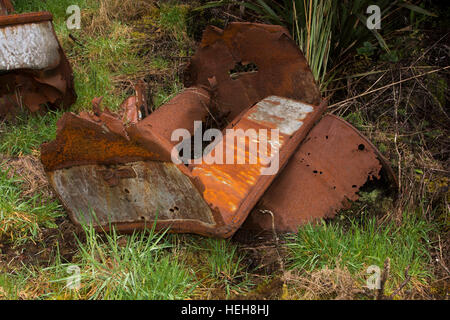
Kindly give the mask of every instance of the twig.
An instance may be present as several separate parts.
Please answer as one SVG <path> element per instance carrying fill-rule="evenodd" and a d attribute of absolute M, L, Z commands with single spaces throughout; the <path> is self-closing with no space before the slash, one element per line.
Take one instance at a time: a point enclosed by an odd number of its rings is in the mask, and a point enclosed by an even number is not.
<path fill-rule="evenodd" d="M 70 33 L 69 32 L 69 37 L 72 41 L 78 45 L 83 48 L 85 48 L 85 45 L 82 43 Z"/>
<path fill-rule="evenodd" d="M 281 269 L 284 275 L 285 272 L 284 263 L 281 257 L 279 250 L 279 238 L 276 232 L 275 227 L 274 217 L 273 213 L 269 210 L 260 210 L 261 213 L 267 213 L 271 215 L 272 221 L 272 230 L 275 242 L 277 255 L 278 255 L 278 261 Z"/>
<path fill-rule="evenodd" d="M 393 87 L 394 104 L 395 110 L 394 109 L 395 123 L 395 129 L 394 144 L 398 159 L 398 175 L 397 180 L 399 185 L 398 188 L 401 193 L 402 187 L 402 179 L 401 181 L 402 165 L 401 167 L 402 158 L 401 154 L 399 151 L 398 144 L 397 139 L 398 141 L 398 107 L 400 99 L 401 93 L 401 83 L 400 85 L 399 92 L 398 97 L 397 97 L 395 88 Z M 400 211 L 401 211 L 401 207 L 400 204 L 397 208 L 397 217 L 401 216 Z M 400 78 L 401 80 L 401 75 L 402 73 L 400 71 Z"/>
<path fill-rule="evenodd" d="M 441 260 L 437 259 L 438 261 L 448 274 L 450 274 L 450 271 L 447 267 L 444 262 L 444 260 L 442 252 L 442 247 L 441 242 L 440 235 L 438 235 L 439 251 L 440 259 Z"/>
<path fill-rule="evenodd" d="M 421 77 L 426 75 L 445 70 L 450 68 L 450 65 L 445 67 L 433 70 L 417 75 L 386 85 L 361 94 L 344 100 L 340 102 L 328 106 L 328 108 L 332 108 L 333 107 L 356 99 L 378 91 L 381 90 L 394 86 L 400 83 L 401 83 Z"/>
<path fill-rule="evenodd" d="M 410 266 L 409 264 L 408 266 L 405 270 L 405 279 L 400 285 L 388 298 L 391 299 L 401 291 L 409 281 L 410 281 L 411 277 L 408 273 Z"/>

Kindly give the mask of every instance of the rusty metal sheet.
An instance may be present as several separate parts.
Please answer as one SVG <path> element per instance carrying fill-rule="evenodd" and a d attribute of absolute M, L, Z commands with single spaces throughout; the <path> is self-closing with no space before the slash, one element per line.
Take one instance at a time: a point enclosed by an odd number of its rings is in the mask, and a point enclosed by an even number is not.
<path fill-rule="evenodd" d="M 254 104 L 268 96 L 274 95 L 293 99 L 314 105 L 319 105 L 321 100 L 320 93 L 306 60 L 296 43 L 291 38 L 285 27 L 252 23 L 231 23 L 223 30 L 209 25 L 204 32 L 202 41 L 196 53 L 192 58 L 184 74 L 184 80 L 185 86 L 200 85 L 208 86 L 213 76 L 217 84 L 214 100 L 220 112 L 230 121 Z M 253 70 L 245 72 L 249 66 L 253 66 Z"/>
<path fill-rule="evenodd" d="M 220 214 L 227 228 L 226 230 L 217 230 L 216 235 L 223 237 L 232 236 L 246 219 L 250 211 L 286 163 L 298 145 L 306 135 L 315 122 L 321 115 L 326 107 L 325 103 L 315 106 L 285 98 L 274 96 L 270 96 L 259 102 L 242 115 L 230 126 L 225 131 L 222 144 L 218 144 L 211 152 L 211 157 L 215 158 L 215 153 L 221 151 L 224 156 L 229 152 L 233 157 L 232 164 L 203 163 L 198 165 L 192 165 L 192 175 L 199 178 L 205 188 L 203 195 L 206 202 Z M 268 142 L 267 152 L 262 151 L 258 148 L 252 151 L 249 144 L 252 140 L 258 144 Z M 236 143 L 235 138 L 227 139 L 230 134 L 235 135 L 238 140 L 243 138 L 243 143 Z M 269 155 L 273 156 L 270 163 L 261 160 Z M 249 161 L 253 151 L 256 161 Z M 236 135 L 239 130 L 249 135 Z M 276 165 L 270 171 L 266 170 L 272 165 Z M 272 134 L 276 132 L 276 139 Z M 248 130 L 253 129 L 253 134 Z"/>
<path fill-rule="evenodd" d="M 157 229 L 169 227 L 176 232 L 192 232 L 212 236 L 221 221 L 203 200 L 201 194 L 203 190 L 201 185 L 183 164 L 177 165 L 172 162 L 171 153 L 173 146 L 142 121 L 126 126 L 120 116 L 106 110 L 103 112 L 74 114 L 66 112 L 58 122 L 57 137 L 54 141 L 41 145 L 41 159 L 51 185 L 75 224 L 82 222 L 94 222 L 94 226 L 100 230 L 106 230 L 112 224 L 120 231 L 127 232 L 152 226 L 157 216 Z M 93 103 L 100 103 L 97 98 Z"/>
<path fill-rule="evenodd" d="M 60 45 L 52 26 L 52 15 L 46 12 L 0 15 L 0 64 L 0 119 L 9 118 L 13 119 L 25 107 L 31 112 L 42 112 L 48 109 L 67 108 L 76 101 L 76 95 L 74 91 L 72 70 Z M 5 2 L 1 6 L 7 7 Z"/>
<path fill-rule="evenodd" d="M 121 105 L 123 116 L 110 112 L 107 108 L 101 113 L 100 106 L 101 99 L 96 98 L 93 102 L 94 113 L 81 112 L 78 116 L 72 113 L 65 113 L 57 124 L 57 135 L 55 140 L 41 145 L 41 160 L 46 171 L 88 164 L 101 164 L 105 165 L 123 163 L 145 160 L 171 161 L 171 150 L 174 144 L 171 140 L 171 133 L 178 128 L 188 128 L 193 135 L 195 120 L 204 118 L 208 113 L 207 105 L 210 98 L 208 91 L 201 88 L 189 88 L 184 90 L 149 116 L 140 121 L 137 109 L 138 96 L 143 94 L 138 92 L 135 96 L 128 98 Z"/>
<path fill-rule="evenodd" d="M 347 207 L 351 202 L 358 199 L 358 191 L 368 180 L 379 179 L 382 173 L 394 189 L 397 183 L 391 167 L 375 147 L 360 133 L 352 126 L 344 120 L 332 115 L 326 115 L 321 120 L 311 131 L 291 159 L 284 170 L 276 179 L 261 199 L 244 224 L 243 228 L 257 230 L 272 230 L 272 217 L 267 211 L 273 212 L 275 228 L 278 232 L 296 232 L 299 226 L 316 219 L 333 217 L 340 210 Z"/>
<path fill-rule="evenodd" d="M 174 97 L 168 102 L 153 112 L 147 117 L 140 122 L 140 125 L 149 126 L 168 141 L 171 141 L 172 132 L 177 129 L 187 129 L 191 134 L 194 134 L 194 121 L 204 121 L 211 111 L 210 107 L 211 103 L 211 93 L 206 86 L 204 87 L 193 87 L 187 88 Z"/>
<path fill-rule="evenodd" d="M 56 140 L 42 146 L 41 159 L 54 189 L 76 223 L 80 211 L 86 212 L 88 206 L 93 206 L 100 220 L 98 228 L 107 228 L 106 221 L 110 222 L 122 231 L 129 231 L 147 226 L 155 219 L 155 205 L 165 212 L 157 220 L 157 229 L 170 226 L 172 232 L 189 232 L 218 237 L 229 237 L 236 231 L 277 174 L 263 174 L 262 156 L 256 152 L 257 164 L 249 164 L 245 161 L 252 155 L 246 149 L 250 140 L 246 140 L 243 147 L 223 143 L 224 152 L 235 151 L 235 164 L 192 165 L 188 168 L 182 164 L 174 165 L 170 156 L 175 143 L 170 140 L 175 129 L 187 129 L 190 135 L 195 135 L 195 122 L 213 118 L 217 129 L 279 129 L 279 141 L 269 139 L 270 149 L 279 151 L 279 170 L 283 167 L 325 108 L 310 70 L 303 55 L 285 29 L 279 26 L 243 23 L 232 23 L 224 30 L 210 27 L 205 31 L 202 42 L 185 73 L 185 89 L 170 101 L 144 118 L 139 113 L 142 96 L 140 92 L 124 101 L 120 108 L 122 115 L 114 114 L 107 109 L 100 111 L 100 99 L 94 99 L 94 113 L 83 112 L 77 116 L 68 112 L 59 120 Z M 238 68 L 253 65 L 257 70 L 247 71 Z M 178 214 L 166 212 L 167 208 L 179 210 Z M 154 175 L 165 177 L 165 185 Z M 77 189 L 76 196 L 71 195 L 71 188 Z M 262 136 L 251 137 L 262 143 Z"/>
<path fill-rule="evenodd" d="M 144 160 L 171 161 L 171 145 L 157 134 L 152 132 L 151 128 L 134 125 L 125 128 L 120 118 L 113 117 L 107 111 L 98 116 L 87 114 L 77 116 L 72 113 L 65 113 L 57 124 L 57 136 L 55 140 L 49 143 L 44 143 L 41 147 L 41 160 L 46 171 L 50 171 L 74 166 L 92 164 L 110 165 Z"/>
<path fill-rule="evenodd" d="M 235 164 L 216 164 L 191 166 L 189 170 L 182 164 L 177 165 L 172 162 L 171 153 L 173 144 L 160 135 L 144 120 L 126 125 L 120 117 L 107 110 L 99 113 L 83 113 L 78 116 L 68 112 L 58 121 L 57 139 L 42 146 L 41 159 L 51 184 L 75 223 L 80 223 L 80 219 L 88 219 L 90 212 L 95 212 L 96 218 L 94 225 L 100 229 L 113 225 L 123 232 L 152 225 L 157 217 L 156 229 L 170 227 L 171 232 L 189 232 L 218 237 L 230 237 L 239 227 L 276 175 L 278 171 L 265 175 L 260 171 L 271 164 L 259 161 L 255 164 L 249 164 L 248 139 L 241 150 L 237 150 L 241 144 L 223 144 L 225 150 L 232 148 Z M 280 138 L 277 142 L 269 135 L 269 152 L 277 152 L 280 169 L 284 166 L 292 153 L 325 109 L 325 104 L 315 106 L 279 97 L 271 96 L 260 102 L 239 117 L 227 129 L 278 129 Z M 257 135 L 254 139 L 261 140 Z"/>
<path fill-rule="evenodd" d="M 7 15 L 13 12 L 14 10 L 14 9 L 10 1 L 11 0 L 0 0 L 0 15 Z"/>
<path fill-rule="evenodd" d="M 55 189 L 65 207 L 69 209 L 70 217 L 75 224 L 92 223 L 97 226 L 107 227 L 109 223 L 122 225 L 139 223 L 143 225 L 147 223 L 150 228 L 156 219 L 166 225 L 190 222 L 212 230 L 217 226 L 210 209 L 192 183 L 188 176 L 182 173 L 174 163 L 154 161 L 142 161 L 113 166 L 93 165 L 78 166 L 50 172 L 48 176 L 50 182 Z M 179 225 L 192 233 L 188 225 Z"/>

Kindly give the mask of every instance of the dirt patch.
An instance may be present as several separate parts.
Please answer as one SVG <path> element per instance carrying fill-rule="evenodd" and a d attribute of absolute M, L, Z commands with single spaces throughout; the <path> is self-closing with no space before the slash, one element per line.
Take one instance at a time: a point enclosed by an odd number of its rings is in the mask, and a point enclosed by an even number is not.
<path fill-rule="evenodd" d="M 299 295 L 297 298 L 310 300 L 321 299 L 327 299 L 346 300 L 358 298 L 358 297 L 365 293 L 361 285 L 356 282 L 357 278 L 346 269 L 339 268 L 330 269 L 326 266 L 325 268 L 302 274 L 292 271 L 286 272 L 283 276 L 283 280 L 295 290 L 294 296 Z"/>
<path fill-rule="evenodd" d="M 17 246 L 10 244 L 4 244 L 0 243 L 0 268 L 4 271 L 13 272 L 23 266 L 21 264 L 48 267 L 54 258 L 58 249 L 63 262 L 71 262 L 78 248 L 76 237 L 83 241 L 83 234 L 78 233 L 74 225 L 66 218 L 60 218 L 56 221 L 58 228 L 51 228 L 43 229 L 41 233 L 41 240 L 34 242 L 30 241 L 23 245 Z"/>

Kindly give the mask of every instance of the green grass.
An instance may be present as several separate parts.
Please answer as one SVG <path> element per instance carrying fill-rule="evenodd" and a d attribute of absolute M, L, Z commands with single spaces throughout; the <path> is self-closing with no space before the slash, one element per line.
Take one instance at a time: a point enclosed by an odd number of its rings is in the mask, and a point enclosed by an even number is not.
<path fill-rule="evenodd" d="M 79 250 L 72 263 L 63 263 L 60 258 L 57 258 L 54 266 L 42 270 L 49 274 L 50 281 L 53 285 L 47 294 L 49 298 L 74 296 L 83 299 L 106 299 L 110 300 L 133 299 L 150 299 L 154 300 L 165 299 L 187 299 L 196 287 L 196 282 L 187 266 L 171 254 L 172 246 L 165 236 L 165 232 L 156 233 L 153 229 L 129 235 L 120 235 L 114 230 L 103 235 L 98 233 L 90 226 L 83 226 L 86 241 L 78 241 Z M 67 271 L 70 266 L 77 266 L 80 270 L 80 281 L 81 287 L 75 293 L 72 288 L 67 288 L 67 279 L 72 274 Z"/>
<path fill-rule="evenodd" d="M 6 299 L 11 300 L 25 299 L 30 298 L 24 293 L 27 291 L 26 289 L 30 279 L 37 275 L 30 270 L 24 267 L 24 268 L 14 273 L 4 272 L 0 269 L 0 300 Z"/>
<path fill-rule="evenodd" d="M 31 197 L 25 199 L 21 195 L 21 180 L 16 177 L 9 178 L 9 170 L 6 170 L 4 164 L 0 164 L 0 241 L 19 245 L 31 240 L 32 241 L 38 240 L 39 231 L 43 228 L 56 228 L 55 219 L 62 215 L 61 206 L 55 201 L 43 199 L 42 195 L 38 193 Z"/>
<path fill-rule="evenodd" d="M 56 123 L 63 113 L 60 111 L 51 111 L 43 116 L 37 115 L 23 116 L 18 118 L 16 123 L 0 123 L 0 154 L 7 156 L 13 156 L 31 154 L 36 150 L 38 150 L 43 142 L 53 140 L 56 135 Z"/>
<path fill-rule="evenodd" d="M 242 263 L 244 256 L 237 251 L 237 246 L 229 240 L 219 239 L 207 238 L 201 241 L 201 246 L 196 248 L 200 250 L 205 254 L 206 259 L 205 263 L 206 273 L 208 278 L 207 282 L 212 282 L 214 287 L 224 288 L 226 297 L 230 297 L 231 293 L 242 293 L 248 291 L 252 284 L 246 271 Z"/>
<path fill-rule="evenodd" d="M 36 299 L 95 299 L 118 300 L 148 300 L 187 299 L 191 296 L 198 283 L 195 279 L 190 269 L 177 257 L 172 254 L 173 247 L 164 232 L 156 233 L 153 229 L 128 235 L 118 235 L 115 231 L 105 234 L 99 234 L 90 226 L 85 225 L 83 228 L 86 240 L 82 241 L 78 240 L 78 252 L 71 263 L 64 262 L 57 250 L 54 262 L 48 267 L 44 268 L 37 266 L 24 266 L 20 269 L 13 272 L 1 272 L 0 277 L 0 298 L 13 299 L 21 298 Z M 70 287 L 70 277 L 78 273 L 80 277 L 80 287 Z"/>
<path fill-rule="evenodd" d="M 161 28 L 167 31 L 172 33 L 173 37 L 179 42 L 182 43 L 186 36 L 187 24 L 186 20 L 187 10 L 187 6 L 179 5 L 173 1 L 167 3 L 161 3 L 160 11 L 159 24 Z"/>
<path fill-rule="evenodd" d="M 365 273 L 368 266 L 376 265 L 383 269 L 383 262 L 390 257 L 390 276 L 387 286 L 387 290 L 394 290 L 404 279 L 404 272 L 409 265 L 409 274 L 413 279 L 410 284 L 425 285 L 433 277 L 429 267 L 430 259 L 429 251 L 432 246 L 429 236 L 430 232 L 435 231 L 435 226 L 425 221 L 424 218 L 414 213 L 405 213 L 401 224 L 397 225 L 393 222 L 378 225 L 375 218 L 368 216 L 358 217 L 360 223 L 354 218 L 348 218 L 348 227 L 336 222 L 314 225 L 310 224 L 300 228 L 297 234 L 289 237 L 287 247 L 289 251 L 289 268 L 310 271 L 321 269 L 326 266 L 331 269 L 344 266 L 353 274 Z"/>

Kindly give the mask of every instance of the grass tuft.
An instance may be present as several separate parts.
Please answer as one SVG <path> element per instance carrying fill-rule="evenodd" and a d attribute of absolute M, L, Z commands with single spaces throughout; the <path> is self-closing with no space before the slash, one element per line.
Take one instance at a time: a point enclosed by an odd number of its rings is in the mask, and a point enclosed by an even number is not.
<path fill-rule="evenodd" d="M 10 157 L 13 156 L 27 155 L 37 153 L 40 146 L 43 142 L 53 140 L 56 136 L 56 123 L 63 112 L 57 111 L 50 111 L 45 115 L 30 115 L 19 118 L 15 124 L 11 123 L 0 123 L 0 154 Z"/>
<path fill-rule="evenodd" d="M 79 251 L 72 264 L 63 263 L 57 258 L 55 266 L 45 269 L 52 274 L 51 281 L 57 287 L 52 289 L 52 295 L 66 297 L 71 294 L 71 289 L 66 286 L 71 265 L 79 269 L 81 289 L 77 290 L 77 297 L 85 299 L 105 299 L 109 300 L 128 299 L 150 299 L 154 300 L 167 299 L 184 299 L 188 298 L 197 285 L 191 274 L 184 264 L 171 256 L 171 245 L 164 237 L 166 232 L 156 233 L 153 229 L 133 234 L 130 236 L 120 235 L 114 230 L 103 235 L 96 232 L 92 226 L 84 225 L 83 229 L 87 241 L 78 241 Z"/>
<path fill-rule="evenodd" d="M 62 215 L 61 207 L 56 201 L 48 200 L 45 201 L 39 192 L 30 197 L 24 198 L 22 195 L 21 180 L 15 177 L 10 178 L 9 170 L 6 170 L 3 164 L 0 164 L 0 198 L 0 241 L 11 243 L 18 245 L 23 244 L 30 240 L 33 241 L 38 240 L 39 233 L 42 228 L 56 228 L 55 219 Z"/>
<path fill-rule="evenodd" d="M 409 285 L 425 286 L 432 277 L 431 269 L 429 269 L 431 241 L 428 235 L 433 230 L 433 225 L 429 224 L 421 217 L 413 213 L 404 212 L 402 224 L 398 225 L 394 222 L 378 224 L 374 217 L 365 217 L 359 222 L 353 218 L 348 218 L 349 225 L 347 229 L 339 223 L 324 223 L 316 225 L 310 224 L 300 228 L 296 235 L 288 237 L 289 263 L 290 268 L 309 272 L 326 268 L 333 269 L 343 265 L 354 275 L 364 272 L 371 265 L 375 265 L 383 269 L 383 263 L 389 257 L 391 261 L 390 276 L 386 289 L 392 291 L 404 280 L 404 272 L 409 266 L 409 274 L 412 279 Z"/>

